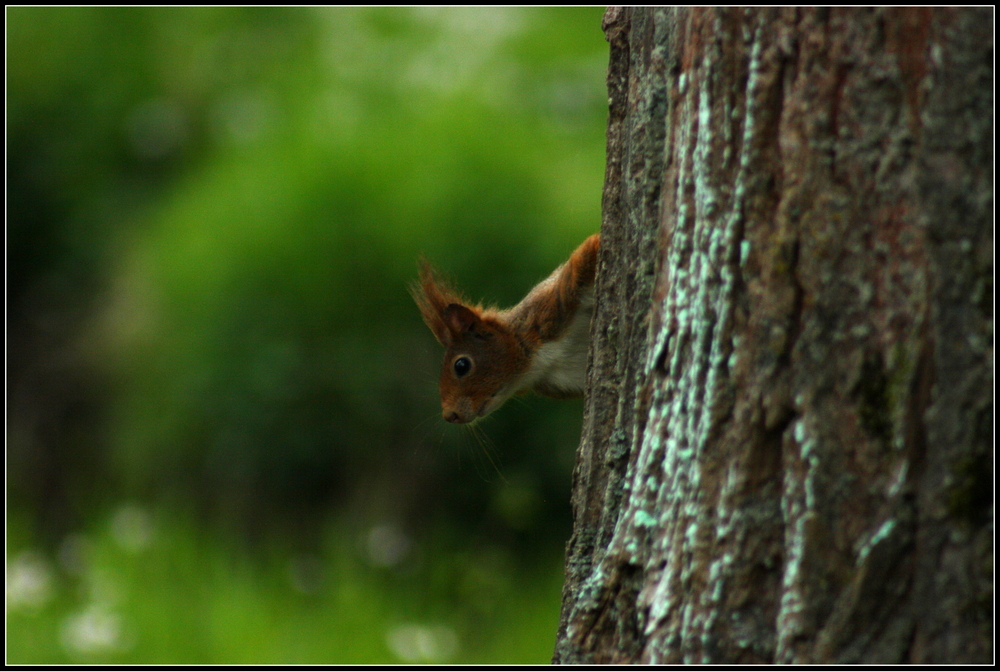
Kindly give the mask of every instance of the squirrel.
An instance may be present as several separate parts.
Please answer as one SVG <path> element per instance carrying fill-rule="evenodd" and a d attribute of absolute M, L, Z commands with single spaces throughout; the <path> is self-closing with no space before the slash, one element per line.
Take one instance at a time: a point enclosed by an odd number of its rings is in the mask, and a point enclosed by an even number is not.
<path fill-rule="evenodd" d="M 513 308 L 500 310 L 470 304 L 442 280 L 426 260 L 422 260 L 419 279 L 410 289 L 427 325 L 446 350 L 440 378 L 440 390 L 443 419 L 453 423 L 470 423 L 491 413 L 513 395 L 531 390 L 550 397 L 567 398 L 583 395 L 594 301 L 594 286 L 600 242 L 599 233 L 588 238 L 547 278 L 538 284 Z"/>

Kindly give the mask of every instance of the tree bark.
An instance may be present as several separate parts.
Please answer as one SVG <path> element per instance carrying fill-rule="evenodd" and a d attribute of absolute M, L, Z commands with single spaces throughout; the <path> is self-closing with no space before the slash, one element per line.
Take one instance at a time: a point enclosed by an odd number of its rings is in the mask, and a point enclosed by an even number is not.
<path fill-rule="evenodd" d="M 588 398 L 574 479 L 574 532 L 568 545 L 563 607 L 554 661 L 659 663 L 988 662 L 992 661 L 993 406 L 992 9 L 632 9 L 612 8 L 604 18 L 611 49 L 607 171 Z"/>

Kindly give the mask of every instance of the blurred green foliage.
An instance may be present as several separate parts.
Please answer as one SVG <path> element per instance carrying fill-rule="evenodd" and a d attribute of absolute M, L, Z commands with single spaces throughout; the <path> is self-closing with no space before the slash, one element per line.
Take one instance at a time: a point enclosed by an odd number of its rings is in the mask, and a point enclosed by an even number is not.
<path fill-rule="evenodd" d="M 75 538 L 99 549 L 110 520 L 133 508 L 157 530 L 142 563 L 94 550 L 87 562 L 168 600 L 179 585 L 203 593 L 175 606 L 151 600 L 149 611 L 182 618 L 184 609 L 244 608 L 247 619 L 271 611 L 272 622 L 233 627 L 228 642 L 191 644 L 211 634 L 194 620 L 188 631 L 135 616 L 127 654 L 112 646 L 121 661 L 406 661 L 399 639 L 434 640 L 433 630 L 397 629 L 406 607 L 413 622 L 434 614 L 456 638 L 454 660 L 510 661 L 485 642 L 524 626 L 513 613 L 543 611 L 551 620 L 534 644 L 545 662 L 555 635 L 561 550 L 569 533 L 569 475 L 580 426 L 581 403 L 529 398 L 512 403 L 472 430 L 442 423 L 435 385 L 441 352 L 405 291 L 423 252 L 473 297 L 511 305 L 599 226 L 604 147 L 606 46 L 597 9 L 20 8 L 7 8 L 8 453 L 8 557 L 37 558 L 65 593 L 40 609 L 7 611 L 10 661 L 91 661 L 103 657 L 74 656 L 67 617 L 93 601 L 86 573 L 66 568 Z M 299 556 L 312 557 L 333 585 L 353 585 L 375 605 L 362 618 L 346 616 L 333 588 L 311 605 L 288 593 L 287 564 Z M 485 592 L 512 621 L 473 627 L 477 589 L 455 587 L 471 572 L 513 587 Z M 290 621 L 319 637 L 356 636 L 357 627 L 375 642 L 357 654 L 281 638 Z M 174 632 L 179 648 L 135 630 Z"/>

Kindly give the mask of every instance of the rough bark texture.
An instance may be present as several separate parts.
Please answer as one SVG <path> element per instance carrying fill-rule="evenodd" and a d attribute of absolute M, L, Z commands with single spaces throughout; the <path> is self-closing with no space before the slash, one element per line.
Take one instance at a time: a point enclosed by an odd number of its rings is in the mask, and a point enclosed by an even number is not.
<path fill-rule="evenodd" d="M 992 660 L 992 383 L 992 107 L 992 9 L 616 9 L 604 17 L 610 44 L 608 162 L 588 398 L 574 481 L 575 528 L 568 546 L 563 608 L 554 662 L 988 662 Z"/>

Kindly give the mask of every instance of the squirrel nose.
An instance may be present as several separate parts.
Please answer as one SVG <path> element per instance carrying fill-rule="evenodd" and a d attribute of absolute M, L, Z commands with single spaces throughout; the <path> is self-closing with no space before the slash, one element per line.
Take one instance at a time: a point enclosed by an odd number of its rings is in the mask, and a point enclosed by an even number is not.
<path fill-rule="evenodd" d="M 449 422 L 454 423 L 462 423 L 461 419 L 457 412 L 452 411 L 444 414 L 444 419 Z"/>

